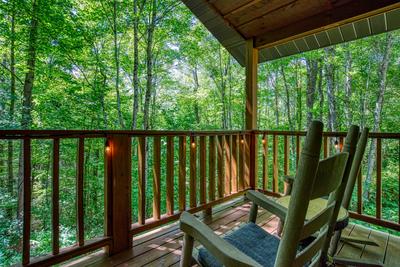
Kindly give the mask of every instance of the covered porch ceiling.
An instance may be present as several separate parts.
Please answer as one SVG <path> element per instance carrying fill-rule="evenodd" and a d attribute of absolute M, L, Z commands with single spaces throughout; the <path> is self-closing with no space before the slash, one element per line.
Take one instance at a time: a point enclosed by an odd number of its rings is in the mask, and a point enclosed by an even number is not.
<path fill-rule="evenodd" d="M 246 50 L 246 40 L 253 39 L 255 48 L 259 51 L 258 59 L 259 63 L 276 59 L 365 37 L 393 30 L 400 28 L 400 0 L 395 0 L 182 0 L 185 4 L 241 65 L 245 66 Z"/>

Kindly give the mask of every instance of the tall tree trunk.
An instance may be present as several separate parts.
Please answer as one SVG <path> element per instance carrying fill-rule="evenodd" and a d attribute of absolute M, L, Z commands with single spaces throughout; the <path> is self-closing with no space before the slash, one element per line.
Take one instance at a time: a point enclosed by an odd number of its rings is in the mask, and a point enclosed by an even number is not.
<path fill-rule="evenodd" d="M 327 84 L 328 111 L 328 127 L 329 131 L 336 131 L 337 125 L 336 103 L 335 94 L 335 69 L 334 62 L 335 48 L 331 47 L 327 48 L 325 48 L 326 66 L 325 64 L 325 73 Z"/>
<path fill-rule="evenodd" d="M 315 100 L 315 95 L 317 78 L 318 74 L 318 60 L 314 59 L 310 59 L 308 58 L 306 59 L 307 79 L 306 94 L 307 116 L 307 126 L 310 125 L 310 124 L 313 119 L 313 108 Z"/>
<path fill-rule="evenodd" d="M 11 29 L 10 56 L 10 94 L 11 100 L 10 98 L 9 118 L 12 124 L 13 129 L 15 124 L 14 120 L 15 106 L 16 94 L 15 96 L 16 88 L 16 82 L 15 75 L 16 77 L 15 68 L 15 3 L 16 2 L 12 1 Z M 14 178 L 13 157 L 14 151 L 13 140 L 8 140 L 7 162 L 8 182 L 7 186 L 9 195 L 14 197 Z M 11 210 L 7 213 L 12 216 Z"/>
<path fill-rule="evenodd" d="M 353 117 L 351 105 L 352 89 L 352 57 L 350 49 L 347 43 L 345 46 L 344 46 L 346 50 L 345 61 L 345 80 L 344 84 L 345 94 L 345 98 L 344 100 L 345 104 L 344 109 L 345 107 L 345 111 L 346 127 L 350 127 L 352 123 Z"/>
<path fill-rule="evenodd" d="M 303 112 L 302 103 L 303 103 L 302 98 L 302 90 L 301 79 L 299 79 L 299 71 L 300 67 L 299 60 L 296 60 L 295 65 L 295 79 L 296 83 L 297 109 L 297 129 L 298 131 L 301 130 L 302 126 L 302 121 L 303 115 L 302 110 Z"/>
<path fill-rule="evenodd" d="M 385 44 L 383 44 L 385 48 L 384 49 L 378 73 L 379 82 L 379 86 L 377 94 L 377 98 L 374 113 L 374 121 L 373 132 L 380 132 L 381 115 L 383 107 L 385 90 L 386 89 L 387 73 L 388 68 L 390 61 L 390 56 L 392 48 L 393 42 L 393 34 L 389 32 L 386 36 Z M 369 191 L 372 178 L 372 174 L 374 170 L 376 158 L 375 159 L 376 143 L 375 139 L 371 144 L 369 150 L 368 157 L 368 161 L 367 174 L 364 183 L 364 198 L 368 199 L 369 195 Z"/>
<path fill-rule="evenodd" d="M 149 109 L 150 105 L 153 86 L 153 42 L 154 32 L 156 24 L 157 0 L 152 0 L 152 6 L 151 13 L 148 26 L 147 27 L 147 36 L 146 55 L 146 59 L 147 77 L 145 97 L 144 108 L 144 115 L 143 126 L 144 130 L 148 130 L 150 125 L 149 122 Z"/>
<path fill-rule="evenodd" d="M 223 58 L 222 52 L 221 45 L 219 45 L 219 65 L 220 85 L 221 94 L 222 110 L 222 115 L 221 119 L 222 125 L 222 129 L 226 129 L 228 128 L 227 121 L 227 115 L 226 86 L 226 81 L 225 79 L 227 71 L 227 66 L 229 63 L 224 67 L 223 64 Z"/>
<path fill-rule="evenodd" d="M 139 62 L 139 52 L 138 48 L 139 36 L 138 37 L 139 31 L 139 21 L 138 4 L 138 0 L 134 0 L 134 13 L 133 30 L 134 40 L 133 47 L 134 45 L 133 72 L 133 78 L 134 96 L 133 100 L 132 119 L 132 129 L 136 129 L 137 127 L 138 106 L 139 104 L 139 80 L 138 76 Z"/>
<path fill-rule="evenodd" d="M 194 69 L 193 67 L 192 73 L 194 84 L 194 94 L 197 95 L 199 87 L 200 87 L 199 84 L 198 75 L 197 66 L 195 63 Z M 197 97 L 196 95 L 194 105 L 194 109 L 195 117 L 197 125 L 201 124 L 200 123 L 199 107 Z"/>
<path fill-rule="evenodd" d="M 113 5 L 113 30 L 114 52 L 114 56 L 116 72 L 115 83 L 115 87 L 117 99 L 117 108 L 119 125 L 121 128 L 125 128 L 125 124 L 123 118 L 121 108 L 121 101 L 119 84 L 120 82 L 120 57 L 119 59 L 120 52 L 118 40 L 118 35 L 117 14 L 117 0 L 114 0 Z"/>
<path fill-rule="evenodd" d="M 280 124 L 279 115 L 279 95 L 278 86 L 276 81 L 277 77 L 272 77 L 272 81 L 271 85 L 273 86 L 274 90 L 275 109 L 276 129 L 277 127 L 278 129 Z"/>
<path fill-rule="evenodd" d="M 33 0 L 32 5 L 32 12 L 29 32 L 28 51 L 27 68 L 27 72 L 25 76 L 23 95 L 22 116 L 21 125 L 23 129 L 27 129 L 31 128 L 32 124 L 32 91 L 34 82 L 36 55 L 37 44 L 38 22 L 39 4 L 39 0 Z M 21 144 L 19 160 L 19 171 L 18 194 L 18 208 L 17 217 L 21 219 L 23 208 L 23 193 L 22 189 L 23 167 L 23 157 L 22 144 Z"/>
<path fill-rule="evenodd" d="M 290 107 L 290 97 L 289 86 L 287 82 L 286 75 L 283 66 L 281 66 L 280 69 L 281 74 L 283 79 L 285 91 L 286 93 L 286 109 L 288 121 L 290 131 L 294 130 L 292 119 L 292 115 Z"/>
<path fill-rule="evenodd" d="M 318 85 L 319 103 L 319 119 L 322 123 L 323 120 L 324 110 L 324 94 L 322 85 L 323 79 L 323 68 L 321 60 L 320 61 L 319 65 L 318 78 Z"/>

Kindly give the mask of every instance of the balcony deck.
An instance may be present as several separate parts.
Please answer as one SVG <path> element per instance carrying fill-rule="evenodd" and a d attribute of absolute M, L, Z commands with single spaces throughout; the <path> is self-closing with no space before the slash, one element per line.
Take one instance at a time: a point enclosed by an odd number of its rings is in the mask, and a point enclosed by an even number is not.
<path fill-rule="evenodd" d="M 62 265 L 70 267 L 90 266 L 94 267 L 125 266 L 178 266 L 179 262 L 182 242 L 182 233 L 178 227 L 178 223 L 173 223 L 140 235 L 135 237 L 133 241 L 134 245 L 133 249 L 122 252 L 112 257 L 107 257 L 101 251 Z M 339 256 L 348 258 L 371 259 L 384 262 L 384 266 L 397 266 L 400 259 L 400 238 L 390 234 L 370 229 L 360 225 L 352 224 L 344 230 L 343 234 L 355 237 L 366 237 L 378 243 L 380 247 L 375 247 L 360 245 L 340 244 L 338 251 Z M 203 214 L 202 212 L 196 214 L 196 216 L 210 226 L 219 235 L 224 234 L 248 220 L 250 205 L 241 198 L 221 205 L 213 209 L 212 216 Z M 257 223 L 270 233 L 276 233 L 278 222 L 277 218 L 264 210 L 260 209 L 258 216 Z"/>

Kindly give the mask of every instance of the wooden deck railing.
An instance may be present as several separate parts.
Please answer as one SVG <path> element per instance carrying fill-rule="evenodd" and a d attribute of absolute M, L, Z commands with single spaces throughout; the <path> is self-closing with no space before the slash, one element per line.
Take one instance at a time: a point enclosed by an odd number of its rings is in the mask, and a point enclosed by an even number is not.
<path fill-rule="evenodd" d="M 117 131 L 0 131 L 0 139 L 18 139 L 23 141 L 23 209 L 22 266 L 40 266 L 58 263 L 103 247 L 112 255 L 132 246 L 132 236 L 178 219 L 181 212 L 185 210 L 192 212 L 210 212 L 213 206 L 243 194 L 248 188 L 255 188 L 278 197 L 283 191 L 283 175 L 295 173 L 305 132 L 268 131 Z M 32 259 L 30 255 L 32 170 L 31 169 L 31 139 L 47 139 L 53 141 L 52 152 L 52 251 L 50 255 Z M 105 184 L 105 234 L 90 240 L 85 239 L 84 175 L 85 141 L 91 138 L 104 140 L 105 168 L 104 178 Z M 60 208 L 59 186 L 60 160 L 60 139 L 77 139 L 76 188 L 76 245 L 62 249 L 59 242 Z M 364 212 L 363 206 L 361 174 L 358 180 L 355 210 L 350 214 L 354 218 L 396 230 L 400 230 L 400 222 L 382 217 L 382 182 L 386 181 L 382 174 L 382 142 L 388 140 L 396 140 L 396 149 L 400 149 L 400 134 L 370 133 L 370 139 L 376 141 L 376 200 L 375 217 Z M 345 133 L 324 133 L 322 158 L 334 152 L 335 145 L 339 150 L 344 141 Z M 250 159 L 250 149 L 257 149 L 257 159 L 252 163 Z M 153 198 L 147 197 L 150 189 Z M 251 146 L 251 140 L 257 140 Z M 400 171 L 397 178 L 400 182 Z"/>

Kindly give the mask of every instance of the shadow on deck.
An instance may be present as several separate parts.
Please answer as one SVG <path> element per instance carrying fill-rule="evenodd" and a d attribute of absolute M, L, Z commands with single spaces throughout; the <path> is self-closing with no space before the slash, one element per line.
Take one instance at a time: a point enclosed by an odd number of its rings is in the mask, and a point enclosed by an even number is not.
<path fill-rule="evenodd" d="M 137 236 L 133 238 L 134 247 L 131 249 L 110 257 L 106 257 L 104 252 L 100 251 L 62 265 L 78 267 L 83 266 L 101 267 L 118 266 L 179 266 L 183 233 L 179 229 L 178 222 L 167 225 Z M 339 256 L 348 258 L 371 259 L 385 262 L 385 266 L 399 266 L 400 258 L 400 238 L 390 234 L 370 229 L 360 225 L 351 224 L 344 230 L 343 235 L 355 237 L 366 237 L 378 243 L 380 247 L 375 247 L 362 245 L 340 244 L 338 251 Z M 196 216 L 210 226 L 218 235 L 225 234 L 248 220 L 250 205 L 241 198 L 221 205 L 213 209 L 212 215 L 205 215 L 201 212 L 196 214 Z M 257 223 L 267 231 L 271 233 L 276 234 L 278 223 L 278 219 L 270 213 L 260 208 L 258 215 Z"/>

